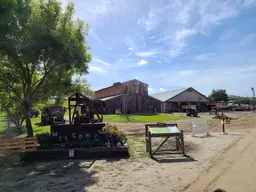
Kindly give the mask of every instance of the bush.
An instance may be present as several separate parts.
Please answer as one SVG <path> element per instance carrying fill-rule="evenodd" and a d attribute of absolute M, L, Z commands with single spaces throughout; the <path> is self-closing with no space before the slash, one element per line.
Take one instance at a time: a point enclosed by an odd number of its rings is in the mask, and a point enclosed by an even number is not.
<path fill-rule="evenodd" d="M 40 148 L 43 149 L 52 149 L 54 146 L 54 142 L 55 144 L 53 137 L 48 133 L 44 133 L 36 135 L 37 136 L 37 140 L 40 145 Z"/>
<path fill-rule="evenodd" d="M 125 134 L 122 131 L 118 130 L 116 126 L 111 126 L 113 125 L 106 124 L 106 125 L 101 131 L 100 130 L 98 135 L 91 135 L 83 140 L 81 141 L 70 141 L 59 143 L 48 133 L 44 133 L 36 135 L 37 136 L 37 140 L 40 145 L 39 149 L 46 149 L 75 148 L 83 148 L 100 147 L 107 146 L 108 142 L 111 146 L 117 146 L 118 141 L 122 144 L 126 143 L 127 139 Z"/>
<path fill-rule="evenodd" d="M 105 141 L 105 142 L 110 143 L 111 146 L 116 146 L 117 142 L 121 142 L 121 144 L 122 144 L 126 143 L 127 139 L 126 135 L 122 132 L 123 131 L 118 130 L 116 126 L 111 126 L 113 125 L 106 124 L 105 128 L 104 126 L 100 133 L 103 137 Z"/>

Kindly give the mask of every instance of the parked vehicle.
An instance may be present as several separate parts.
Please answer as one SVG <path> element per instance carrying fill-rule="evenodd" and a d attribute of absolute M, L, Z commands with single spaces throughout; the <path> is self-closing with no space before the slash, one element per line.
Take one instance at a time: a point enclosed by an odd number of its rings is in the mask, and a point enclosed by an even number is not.
<path fill-rule="evenodd" d="M 49 107 L 44 107 L 41 114 L 41 124 L 43 125 L 47 125 L 55 123 L 65 123 L 64 117 L 65 111 L 66 113 L 66 109 L 65 107 L 57 106 L 47 106 Z"/>
<path fill-rule="evenodd" d="M 195 109 L 188 108 L 187 110 L 187 114 L 185 115 L 190 116 L 192 116 L 197 117 L 198 115 L 198 111 Z"/>
<path fill-rule="evenodd" d="M 40 112 L 38 111 L 40 110 L 32 109 L 30 113 L 30 118 L 34 118 L 39 116 Z"/>

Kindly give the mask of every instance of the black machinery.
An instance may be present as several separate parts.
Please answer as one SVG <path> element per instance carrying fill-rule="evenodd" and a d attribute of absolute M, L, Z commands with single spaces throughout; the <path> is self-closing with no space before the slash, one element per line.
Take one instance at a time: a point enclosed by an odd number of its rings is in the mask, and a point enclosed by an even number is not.
<path fill-rule="evenodd" d="M 41 125 L 58 124 L 62 123 L 61 124 L 65 123 L 64 114 L 65 116 L 66 109 L 65 107 L 57 106 L 46 106 L 48 107 L 44 107 L 41 114 Z"/>
<path fill-rule="evenodd" d="M 196 109 L 188 108 L 186 112 L 187 112 L 186 115 L 188 116 L 192 116 L 197 117 L 198 115 L 198 111 Z"/>
<path fill-rule="evenodd" d="M 100 100 L 92 100 L 85 96 L 79 93 L 76 93 L 68 98 L 69 124 L 51 124 L 51 134 L 56 140 L 56 142 L 74 141 L 87 139 L 88 134 L 90 138 L 91 137 L 99 134 L 99 132 L 105 125 L 103 122 L 103 116 L 104 102 Z"/>
<path fill-rule="evenodd" d="M 103 121 L 103 111 L 105 106 L 103 101 L 99 100 L 92 100 L 85 96 L 79 93 L 77 93 L 68 98 L 69 121 L 70 124 L 79 124 L 92 123 L 90 124 L 98 123 L 102 123 Z"/>

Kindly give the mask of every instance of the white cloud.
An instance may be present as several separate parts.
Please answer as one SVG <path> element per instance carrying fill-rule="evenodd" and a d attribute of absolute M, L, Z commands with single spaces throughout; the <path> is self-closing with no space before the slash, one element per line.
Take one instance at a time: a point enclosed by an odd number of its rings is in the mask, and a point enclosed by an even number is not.
<path fill-rule="evenodd" d="M 156 39 L 156 36 L 154 35 L 147 38 L 150 40 Z"/>
<path fill-rule="evenodd" d="M 148 87 L 148 91 L 151 93 L 153 90 L 153 88 L 152 87 Z"/>
<path fill-rule="evenodd" d="M 245 37 L 242 41 L 241 44 L 243 45 L 247 45 L 251 43 L 254 43 L 256 39 L 256 34 L 255 33 L 251 33 Z"/>
<path fill-rule="evenodd" d="M 208 28 L 220 23 L 222 21 L 233 17 L 238 15 L 240 11 L 241 2 L 237 1 L 236 2 L 232 0 L 220 1 L 213 1 L 207 0 L 201 3 L 200 2 L 198 12 L 199 10 L 199 18 L 200 18 L 196 24 L 197 28 L 201 31 L 204 31 Z"/>
<path fill-rule="evenodd" d="M 61 4 L 63 9 L 65 9 L 65 8 L 70 1 L 68 0 L 61 0 Z"/>
<path fill-rule="evenodd" d="M 194 57 L 196 58 L 193 59 L 200 61 L 204 61 L 208 60 L 214 56 L 215 56 L 215 53 L 202 53 L 200 54 Z"/>
<path fill-rule="evenodd" d="M 126 36 L 125 40 L 125 44 L 129 47 L 128 49 L 132 51 L 137 48 L 138 48 L 138 46 L 130 36 Z"/>
<path fill-rule="evenodd" d="M 247 0 L 243 1 L 239 0 L 236 1 L 232 0 L 197 0 L 199 1 L 191 0 L 183 1 L 177 0 L 169 1 L 169 5 L 158 3 L 152 3 L 150 6 L 148 15 L 145 17 L 142 16 L 137 23 L 142 26 L 144 26 L 145 31 L 149 31 L 152 33 L 156 31 L 158 35 L 158 39 L 153 42 L 159 43 L 163 43 L 170 48 L 166 49 L 169 53 L 169 57 L 175 57 L 179 56 L 186 51 L 187 48 L 189 48 L 189 37 L 197 35 L 207 34 L 217 25 L 222 24 L 226 20 L 237 16 L 246 8 L 250 6 L 256 6 L 255 0 Z"/>
<path fill-rule="evenodd" d="M 187 77 L 197 74 L 197 70 L 182 70 L 178 72 L 178 75 L 185 77 Z"/>
<path fill-rule="evenodd" d="M 124 3 L 120 3 L 120 1 L 114 0 L 108 1 L 110 0 L 96 0 L 94 1 L 83 1 L 83 5 L 86 7 L 88 7 L 88 11 L 92 14 L 93 17 L 103 17 L 110 14 L 115 14 L 116 12 L 117 11 L 122 9 L 125 5 Z"/>
<path fill-rule="evenodd" d="M 92 65 L 89 65 L 89 72 L 102 73 L 103 73 L 107 72 L 104 68 Z"/>
<path fill-rule="evenodd" d="M 199 68 L 191 69 L 184 69 L 180 70 L 176 69 L 172 71 L 174 75 L 170 76 L 169 72 L 160 72 L 156 74 L 154 73 L 150 75 L 151 80 L 159 85 L 163 86 L 168 87 L 174 82 L 176 87 L 187 87 L 191 86 L 200 91 L 204 94 L 209 95 L 212 89 L 227 89 L 228 94 L 237 94 L 245 97 L 246 90 L 249 90 L 251 86 L 256 86 L 252 81 L 255 76 L 256 69 L 256 65 L 252 64 L 243 66 L 227 66 L 224 64 L 218 66 L 214 66 L 214 68 L 208 67 L 197 69 Z"/>
<path fill-rule="evenodd" d="M 220 37 L 220 41 L 230 41 L 237 33 L 237 31 L 233 29 L 232 30 L 228 30 L 222 33 L 222 35 Z"/>
<path fill-rule="evenodd" d="M 106 62 L 99 59 L 95 59 L 95 62 L 105 65 L 105 66 L 110 67 L 110 64 Z"/>
<path fill-rule="evenodd" d="M 100 38 L 98 36 L 93 29 L 90 29 L 89 32 L 89 34 L 101 44 L 102 44 L 102 42 Z"/>
<path fill-rule="evenodd" d="M 244 0 L 244 2 L 243 6 L 247 7 L 250 6 L 255 6 L 256 4 L 256 0 Z"/>
<path fill-rule="evenodd" d="M 187 46 L 186 40 L 191 36 L 195 35 L 198 32 L 194 29 L 187 28 L 183 28 L 178 30 L 172 34 L 165 37 L 161 40 L 162 42 L 167 41 L 169 41 L 169 53 L 171 57 L 176 57 L 180 55 L 185 47 Z"/>
<path fill-rule="evenodd" d="M 140 62 L 138 62 L 138 65 L 144 65 L 148 63 L 146 60 L 140 60 Z"/>
<path fill-rule="evenodd" d="M 159 16 L 162 12 L 163 14 L 162 10 L 159 9 L 155 7 L 151 9 L 148 14 L 147 17 L 143 17 L 138 19 L 137 22 L 139 24 L 141 24 L 145 26 L 146 30 L 146 31 L 150 31 L 157 28 L 157 27 L 161 21 L 160 17 Z"/>
<path fill-rule="evenodd" d="M 163 88 L 158 89 L 161 91 L 167 91 Z"/>
<path fill-rule="evenodd" d="M 147 57 L 157 54 L 157 52 L 155 51 L 149 51 L 147 52 L 136 52 L 135 55 L 138 56 L 143 57 Z"/>
<path fill-rule="evenodd" d="M 133 51 L 136 49 L 133 47 L 128 47 L 128 50 Z"/>

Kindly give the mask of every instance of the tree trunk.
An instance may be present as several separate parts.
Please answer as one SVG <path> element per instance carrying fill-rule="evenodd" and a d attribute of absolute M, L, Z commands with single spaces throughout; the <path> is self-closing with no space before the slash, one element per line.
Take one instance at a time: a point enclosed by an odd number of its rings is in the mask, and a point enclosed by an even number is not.
<path fill-rule="evenodd" d="M 18 130 L 19 134 L 23 134 L 22 125 L 24 121 L 24 119 L 20 117 L 20 118 L 17 123 L 18 123 L 16 126 Z"/>
<path fill-rule="evenodd" d="M 18 125 L 16 126 L 18 131 L 18 132 L 20 135 L 23 134 L 22 127 L 22 125 Z"/>
<path fill-rule="evenodd" d="M 10 114 L 9 112 L 9 117 L 11 118 L 11 122 L 14 124 L 17 129 L 19 134 L 23 134 L 22 125 L 24 121 L 24 118 L 20 117 L 23 115 L 18 113 Z"/>
<path fill-rule="evenodd" d="M 33 131 L 31 121 L 30 115 L 30 111 L 29 107 L 26 107 L 25 110 L 25 116 L 26 122 L 27 136 L 29 137 L 33 137 Z"/>

